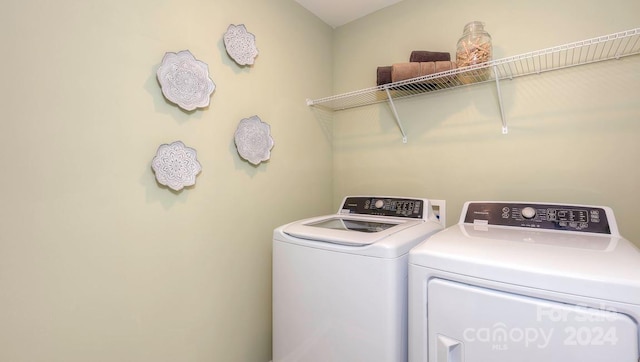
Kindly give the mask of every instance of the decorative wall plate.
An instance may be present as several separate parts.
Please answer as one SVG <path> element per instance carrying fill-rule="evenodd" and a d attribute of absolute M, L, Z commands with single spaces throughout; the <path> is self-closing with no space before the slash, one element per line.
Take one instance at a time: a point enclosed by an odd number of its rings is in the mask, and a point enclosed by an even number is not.
<path fill-rule="evenodd" d="M 270 134 L 270 128 L 269 124 L 262 122 L 258 116 L 252 116 L 252 117 L 241 120 L 235 132 L 235 142 L 239 155 L 251 163 L 255 165 L 270 158 L 270 151 L 274 145 L 274 141 Z"/>
<path fill-rule="evenodd" d="M 190 186 L 195 184 L 196 175 L 201 172 L 201 166 L 197 159 L 197 150 L 187 147 L 180 141 L 176 141 L 170 144 L 162 144 L 158 149 L 156 155 L 152 161 L 152 167 L 155 173 L 156 178 L 159 183 L 167 186 L 174 190 L 178 191 L 186 186 Z"/>
<path fill-rule="evenodd" d="M 237 25 L 230 24 L 224 36 L 224 42 L 227 53 L 229 54 L 234 61 L 240 65 L 250 65 L 254 64 L 254 59 L 258 54 L 258 50 L 255 45 L 255 36 L 247 31 L 246 27 L 243 24 Z"/>
<path fill-rule="evenodd" d="M 167 52 L 163 58 L 162 63 L 157 72 L 157 78 L 161 86 L 163 95 L 170 101 L 176 104 L 187 111 L 191 111 L 197 108 L 203 108 L 209 105 L 211 95 L 215 88 L 215 84 L 210 78 L 207 64 L 198 60 L 191 54 L 189 50 L 184 50 L 177 53 Z"/>

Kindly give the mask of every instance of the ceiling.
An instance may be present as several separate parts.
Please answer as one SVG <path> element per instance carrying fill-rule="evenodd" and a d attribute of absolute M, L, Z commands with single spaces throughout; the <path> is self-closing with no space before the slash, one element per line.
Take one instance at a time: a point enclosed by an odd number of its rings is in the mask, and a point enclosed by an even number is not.
<path fill-rule="evenodd" d="M 335 28 L 386 7 L 399 2 L 403 0 L 294 0 L 313 13 L 326 23 Z"/>

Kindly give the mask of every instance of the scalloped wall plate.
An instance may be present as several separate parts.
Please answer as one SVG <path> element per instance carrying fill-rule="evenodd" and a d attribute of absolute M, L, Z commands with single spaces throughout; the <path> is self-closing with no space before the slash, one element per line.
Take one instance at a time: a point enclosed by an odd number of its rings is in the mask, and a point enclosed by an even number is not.
<path fill-rule="evenodd" d="M 161 184 L 167 186 L 176 191 L 183 189 L 184 187 L 194 185 L 196 180 L 196 176 L 202 169 L 200 164 L 197 160 L 197 151 L 184 145 L 181 141 L 176 141 L 170 144 L 162 144 L 158 149 L 156 155 L 152 161 L 152 169 L 154 170 L 157 181 Z"/>
<path fill-rule="evenodd" d="M 270 159 L 270 151 L 274 145 L 274 141 L 270 134 L 270 125 L 262 121 L 258 116 L 253 116 L 249 118 L 242 119 L 239 123 L 234 136 L 235 142 L 239 155 L 244 159 L 255 165 Z"/>
<path fill-rule="evenodd" d="M 207 64 L 196 59 L 189 50 L 184 50 L 177 53 L 167 52 L 163 58 L 161 65 L 157 71 L 157 78 L 161 86 L 163 95 L 170 101 L 176 104 L 187 111 L 191 111 L 197 108 L 203 108 L 209 105 L 211 95 L 215 89 L 215 84 L 210 78 Z"/>
<path fill-rule="evenodd" d="M 258 54 L 258 50 L 255 45 L 255 36 L 247 31 L 246 27 L 243 24 L 237 25 L 230 24 L 224 36 L 224 43 L 227 52 L 236 63 L 240 65 L 253 65 L 255 59 Z"/>

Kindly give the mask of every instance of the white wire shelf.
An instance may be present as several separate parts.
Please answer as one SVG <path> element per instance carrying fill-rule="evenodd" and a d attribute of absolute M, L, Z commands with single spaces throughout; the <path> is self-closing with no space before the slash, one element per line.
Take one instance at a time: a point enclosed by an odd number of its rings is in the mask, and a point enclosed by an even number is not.
<path fill-rule="evenodd" d="M 629 30 L 540 50 L 470 66 L 378 86 L 313 100 L 307 99 L 307 105 L 320 107 L 336 111 L 389 101 L 403 136 L 403 141 L 406 142 L 406 137 L 396 111 L 393 101 L 400 99 L 476 84 L 491 82 L 496 83 L 503 122 L 503 133 L 507 133 L 506 122 L 502 105 L 499 81 L 532 74 L 538 74 L 544 72 L 640 54 L 640 27 Z"/>
<path fill-rule="evenodd" d="M 477 79 L 473 84 L 495 80 L 494 78 L 482 80 L 486 68 L 497 67 L 499 79 L 511 79 L 515 77 L 538 73 L 601 61 L 619 58 L 640 53 L 640 28 L 621 32 L 586 40 L 576 42 L 496 60 L 473 66 L 456 69 L 402 81 L 364 89 L 318 99 L 306 101 L 309 106 L 320 106 L 333 110 L 339 110 L 357 107 L 387 101 L 386 90 L 390 90 L 393 99 L 397 99 L 470 85 L 459 81 L 458 76 Z"/>

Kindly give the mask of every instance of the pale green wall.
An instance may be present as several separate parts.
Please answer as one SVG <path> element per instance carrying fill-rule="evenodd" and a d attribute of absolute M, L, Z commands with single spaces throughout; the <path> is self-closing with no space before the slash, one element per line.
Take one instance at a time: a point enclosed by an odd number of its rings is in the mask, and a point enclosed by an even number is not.
<path fill-rule="evenodd" d="M 330 212 L 346 193 L 404 194 L 447 199 L 450 224 L 455 220 L 464 199 L 527 199 L 608 204 L 615 208 L 624 234 L 640 240 L 640 226 L 633 223 L 639 177 L 639 60 L 635 58 L 504 83 L 504 98 L 511 133 L 502 136 L 493 90 L 489 87 L 453 91 L 397 104 L 410 140 L 403 145 L 387 106 L 374 106 L 332 115 L 306 108 L 303 100 L 374 85 L 376 67 L 406 60 L 410 51 L 417 48 L 452 51 L 466 21 L 482 19 L 493 36 L 497 58 L 638 26 L 638 1 L 530 1 L 530 5 L 497 0 L 473 3 L 457 0 L 436 3 L 417 0 L 406 1 L 333 31 L 291 0 L 148 1 L 111 2 L 8 0 L 0 13 L 2 56 L 0 137 L 3 195 L 0 210 L 0 361 L 191 361 L 258 362 L 270 360 L 270 271 L 271 229 L 294 219 Z M 207 64 L 217 87 L 208 109 L 187 113 L 164 100 L 154 75 L 164 52 L 188 49 Z M 156 184 L 149 164 L 159 144 L 180 140 L 197 149 L 203 169 L 194 187 L 176 194 Z M 237 157 L 232 135 L 239 120 L 255 114 L 271 125 L 275 144 L 270 162 L 254 167 Z M 221 38 L 228 25 L 241 23 L 256 35 L 260 53 L 253 68 L 240 68 L 226 55 Z"/>
<path fill-rule="evenodd" d="M 463 202 L 469 200 L 511 200 L 583 203 L 612 206 L 616 214 L 622 234 L 640 244 L 640 224 L 636 220 L 640 193 L 640 56 L 502 82 L 503 96 L 510 134 L 502 135 L 495 86 L 491 84 L 444 92 L 395 103 L 408 136 L 408 143 L 404 145 L 388 105 L 376 105 L 336 113 L 334 128 L 334 204 L 344 195 L 356 193 L 422 196 L 448 200 L 448 225 L 457 222 Z M 335 33 L 334 92 L 339 93 L 375 86 L 376 66 L 408 61 L 411 50 L 447 51 L 455 55 L 455 46 L 465 24 L 474 20 L 484 21 L 493 41 L 496 59 L 634 28 L 640 26 L 640 3 L 636 0 L 571 0 L 567 1 L 545 0 L 527 1 L 493 0 L 474 2 L 459 0 L 442 1 L 406 0 L 400 3 L 337 29 Z"/>
<path fill-rule="evenodd" d="M 291 0 L 179 0 L 83 1 L 7 0 L 0 13 L 1 82 L 0 151 L 2 201 L 0 205 L 0 361 L 135 362 L 185 361 L 266 362 L 271 358 L 271 235 L 274 227 L 295 219 L 331 211 L 331 145 L 326 124 L 317 120 L 304 103 L 309 94 L 332 92 L 332 29 Z M 185 49 L 206 63 L 217 87 L 208 109 L 187 113 L 164 100 L 154 74 L 165 52 Z M 157 185 L 150 164 L 159 144 L 180 140 L 197 150 L 203 169 L 194 187 L 176 193 Z M 232 139 L 238 121 L 254 114 L 270 125 L 275 144 L 270 161 L 255 167 L 239 158 Z M 260 53 L 253 68 L 240 68 L 227 56 L 221 39 L 228 25 L 242 23 L 255 35 Z"/>

